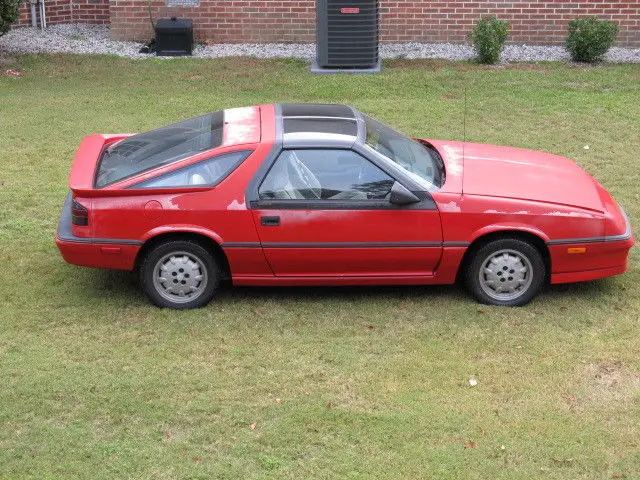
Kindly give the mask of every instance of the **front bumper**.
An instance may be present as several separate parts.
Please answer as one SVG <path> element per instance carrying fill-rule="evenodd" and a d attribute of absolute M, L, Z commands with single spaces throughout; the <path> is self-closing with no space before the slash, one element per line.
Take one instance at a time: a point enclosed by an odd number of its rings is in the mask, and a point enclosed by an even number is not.
<path fill-rule="evenodd" d="M 552 284 L 585 281 L 604 278 L 624 273 L 628 270 L 628 261 L 629 253 L 635 242 L 630 221 L 625 212 L 621 210 L 625 219 L 626 227 L 625 232 L 621 234 L 594 238 L 587 238 L 560 240 L 555 240 L 547 242 L 551 258 L 552 271 L 550 280 Z"/>

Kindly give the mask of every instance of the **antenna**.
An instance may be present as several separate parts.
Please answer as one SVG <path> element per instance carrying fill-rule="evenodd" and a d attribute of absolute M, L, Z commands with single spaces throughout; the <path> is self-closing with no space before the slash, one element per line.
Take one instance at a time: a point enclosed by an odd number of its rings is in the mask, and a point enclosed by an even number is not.
<path fill-rule="evenodd" d="M 463 133 L 462 156 L 462 182 L 461 193 L 464 193 L 464 182 L 465 146 L 467 137 L 466 136 L 466 127 L 467 105 L 467 83 L 465 80 L 464 87 L 464 96 L 463 119 Z"/>

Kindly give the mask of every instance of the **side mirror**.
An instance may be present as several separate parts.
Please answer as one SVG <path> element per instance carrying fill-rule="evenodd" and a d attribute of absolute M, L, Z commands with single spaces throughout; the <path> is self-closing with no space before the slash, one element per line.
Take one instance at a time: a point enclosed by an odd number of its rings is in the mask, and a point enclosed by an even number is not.
<path fill-rule="evenodd" d="M 419 202 L 420 200 L 418 197 L 401 184 L 396 181 L 393 185 L 390 192 L 389 202 L 396 205 L 406 205 Z"/>

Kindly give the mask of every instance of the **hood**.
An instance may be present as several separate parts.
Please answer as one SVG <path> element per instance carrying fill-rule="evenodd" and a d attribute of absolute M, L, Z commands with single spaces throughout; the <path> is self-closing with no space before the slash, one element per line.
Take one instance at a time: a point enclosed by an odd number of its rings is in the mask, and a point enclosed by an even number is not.
<path fill-rule="evenodd" d="M 453 169 L 460 172 L 460 178 L 451 180 L 461 182 L 461 190 L 463 194 L 491 196 L 545 202 L 579 207 L 602 212 L 604 208 L 593 178 L 571 160 L 564 157 L 536 151 L 507 147 L 467 143 L 464 144 L 464 162 L 459 162 L 463 146 L 462 142 L 432 142 L 441 152 L 447 168 L 450 162 Z M 456 152 L 450 157 L 447 152 Z"/>

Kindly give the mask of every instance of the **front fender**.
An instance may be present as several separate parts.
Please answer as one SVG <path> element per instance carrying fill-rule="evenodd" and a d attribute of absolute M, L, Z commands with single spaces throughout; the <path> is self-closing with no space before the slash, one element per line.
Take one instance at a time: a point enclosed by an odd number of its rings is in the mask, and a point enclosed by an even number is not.
<path fill-rule="evenodd" d="M 537 236 L 546 243 L 550 240 L 549 236 L 539 229 L 530 225 L 516 222 L 501 222 L 488 225 L 474 231 L 470 236 L 470 242 L 472 243 L 479 238 L 488 234 L 499 232 L 523 232 Z"/>

